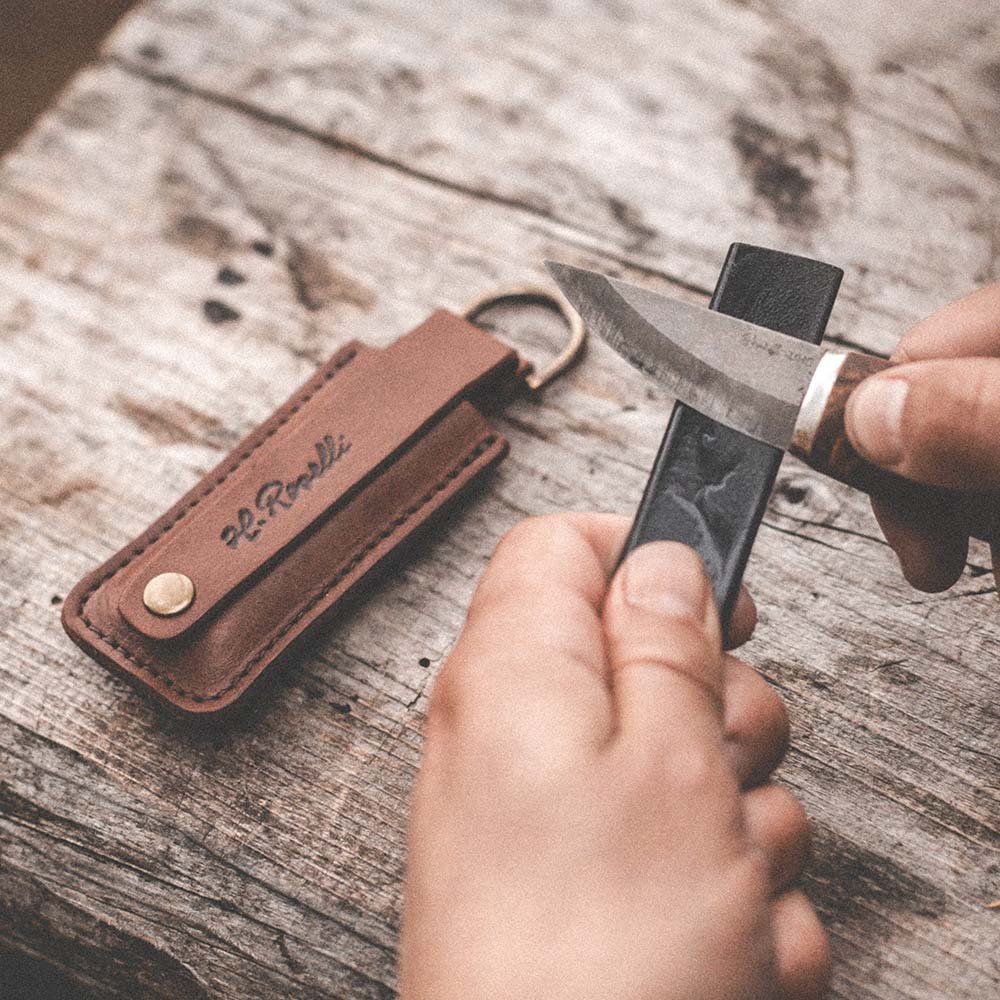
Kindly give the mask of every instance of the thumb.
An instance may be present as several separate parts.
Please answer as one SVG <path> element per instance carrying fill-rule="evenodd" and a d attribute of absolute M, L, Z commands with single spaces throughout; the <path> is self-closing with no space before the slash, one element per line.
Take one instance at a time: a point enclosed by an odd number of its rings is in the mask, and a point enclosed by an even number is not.
<path fill-rule="evenodd" d="M 990 490 L 1000 488 L 1000 360 L 987 358 L 967 358 L 928 361 L 902 365 L 866 379 L 853 393 L 847 404 L 845 419 L 847 433 L 855 449 L 870 462 L 922 483 L 965 490 Z"/>
<path fill-rule="evenodd" d="M 628 556 L 611 583 L 604 609 L 603 620 L 617 712 L 619 739 L 674 766 L 686 759 L 698 770 L 708 762 L 722 766 L 722 656 L 719 624 L 708 579 L 698 555 L 677 542 L 652 542 L 641 546 Z"/>

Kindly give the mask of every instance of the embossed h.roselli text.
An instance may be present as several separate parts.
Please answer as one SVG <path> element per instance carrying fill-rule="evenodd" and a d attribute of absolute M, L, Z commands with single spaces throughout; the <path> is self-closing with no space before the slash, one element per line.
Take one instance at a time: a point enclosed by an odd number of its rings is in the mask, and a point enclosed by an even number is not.
<path fill-rule="evenodd" d="M 311 490 L 314 483 L 325 475 L 351 448 L 351 442 L 342 434 L 336 437 L 326 435 L 314 445 L 317 461 L 307 461 L 307 471 L 290 481 L 270 480 L 262 484 L 257 490 L 252 507 L 241 507 L 237 513 L 236 524 L 227 525 L 221 532 L 221 539 L 229 548 L 236 549 L 242 540 L 253 542 L 258 538 L 270 520 L 282 511 L 292 508 L 305 491 Z"/>

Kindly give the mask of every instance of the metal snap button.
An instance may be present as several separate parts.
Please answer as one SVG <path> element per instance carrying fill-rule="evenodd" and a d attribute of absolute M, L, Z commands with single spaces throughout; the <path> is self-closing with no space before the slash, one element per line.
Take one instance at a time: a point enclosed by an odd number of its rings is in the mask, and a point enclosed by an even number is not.
<path fill-rule="evenodd" d="M 146 585 L 143 592 L 143 601 L 147 609 L 154 614 L 167 617 L 178 614 L 190 607 L 195 595 L 195 588 L 191 579 L 183 574 L 175 572 L 166 572 L 153 577 Z"/>

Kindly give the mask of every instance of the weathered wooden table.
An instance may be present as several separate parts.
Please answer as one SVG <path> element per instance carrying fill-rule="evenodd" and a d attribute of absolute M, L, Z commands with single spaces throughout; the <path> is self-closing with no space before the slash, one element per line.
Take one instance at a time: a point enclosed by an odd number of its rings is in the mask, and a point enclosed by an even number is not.
<path fill-rule="evenodd" d="M 586 3 L 152 0 L 139 8 L 0 171 L 0 493 L 0 941 L 8 955 L 38 956 L 99 997 L 379 997 L 392 995 L 407 806 L 428 688 L 459 627 L 473 584 L 501 533 L 524 514 L 571 508 L 634 510 L 671 402 L 596 343 L 581 365 L 537 400 L 518 401 L 500 422 L 514 453 L 485 491 L 397 574 L 287 669 L 265 705 L 221 734 L 194 733 L 77 651 L 59 629 L 59 601 L 78 577 L 139 531 L 349 336 L 384 345 L 439 305 L 455 306 L 498 283 L 540 279 L 546 255 L 613 271 L 703 302 L 733 238 L 819 256 L 847 269 L 829 339 L 886 353 L 910 322 L 1000 273 L 1000 23 L 994 3 L 912 0 L 889 18 L 884 4 L 773 0 Z M 807 885 L 833 935 L 838 998 L 983 998 L 997 995 L 1000 871 L 997 717 L 1000 628 L 988 553 L 978 548 L 954 592 L 929 598 L 906 588 L 864 502 L 787 460 L 748 573 L 763 619 L 747 654 L 790 703 L 795 744 L 781 774 L 815 817 L 816 850 Z"/>

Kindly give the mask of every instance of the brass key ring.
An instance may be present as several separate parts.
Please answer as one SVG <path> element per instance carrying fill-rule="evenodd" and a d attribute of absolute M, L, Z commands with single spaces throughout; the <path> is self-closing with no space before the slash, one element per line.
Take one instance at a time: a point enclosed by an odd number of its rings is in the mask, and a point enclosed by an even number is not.
<path fill-rule="evenodd" d="M 463 317 L 471 323 L 484 311 L 502 302 L 520 302 L 542 305 L 559 314 L 568 327 L 569 337 L 562 349 L 543 370 L 530 372 L 525 379 L 527 386 L 533 391 L 539 390 L 564 371 L 578 358 L 586 340 L 586 328 L 581 318 L 561 292 L 534 285 L 520 285 L 501 289 L 484 295 L 473 302 L 464 310 Z"/>

